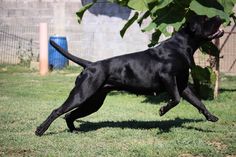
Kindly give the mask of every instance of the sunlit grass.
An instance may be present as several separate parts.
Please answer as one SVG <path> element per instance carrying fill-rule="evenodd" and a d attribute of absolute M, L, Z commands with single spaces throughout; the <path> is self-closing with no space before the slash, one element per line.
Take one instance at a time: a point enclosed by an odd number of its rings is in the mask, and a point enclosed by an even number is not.
<path fill-rule="evenodd" d="M 224 76 L 221 83 L 222 88 L 220 97 L 215 100 L 204 102 L 211 112 L 219 116 L 220 120 L 216 123 L 207 122 L 201 114 L 187 102 L 183 101 L 176 107 L 164 116 L 160 117 L 158 113 L 160 106 L 166 103 L 152 97 L 138 96 L 121 92 L 113 92 L 108 95 L 102 108 L 96 113 L 76 121 L 75 124 L 80 131 L 76 133 L 69 133 L 62 115 L 51 126 L 44 136 L 38 137 L 34 135 L 35 128 L 50 114 L 53 109 L 61 105 L 68 95 L 74 83 L 77 74 L 79 74 L 81 69 L 70 67 L 65 70 L 52 72 L 48 76 L 44 77 L 39 76 L 37 71 L 31 71 L 26 68 L 15 66 L 1 66 L 0 68 L 0 156 L 82 156 L 86 157 L 109 156 L 125 157 L 128 156 L 165 157 L 184 156 L 210 156 L 215 157 L 219 156 L 236 155 L 236 108 L 235 104 L 236 100 L 236 77 L 228 77 Z"/>

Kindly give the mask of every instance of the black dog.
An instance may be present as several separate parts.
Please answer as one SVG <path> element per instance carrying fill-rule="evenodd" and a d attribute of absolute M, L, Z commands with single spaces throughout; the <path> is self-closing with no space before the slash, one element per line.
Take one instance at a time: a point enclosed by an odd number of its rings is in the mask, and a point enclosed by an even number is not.
<path fill-rule="evenodd" d="M 65 51 L 52 40 L 51 44 L 66 57 L 77 63 L 85 68 L 83 72 L 76 78 L 75 86 L 71 91 L 69 96 L 62 106 L 54 110 L 49 116 L 37 129 L 35 133 L 36 135 L 41 136 L 48 128 L 53 121 L 61 115 L 70 111 L 65 117 L 68 128 L 72 131 L 76 129 L 73 123 L 76 119 L 86 116 L 95 112 L 101 107 L 108 92 L 115 90 L 123 90 L 134 93 L 139 94 L 153 95 L 153 93 L 159 93 L 165 91 L 170 95 L 171 99 L 167 104 L 160 109 L 160 116 L 162 116 L 172 108 L 177 105 L 182 97 L 189 102 L 195 107 L 205 116 L 208 121 L 216 122 L 218 118 L 210 113 L 199 99 L 193 93 L 188 86 L 189 70 L 194 63 L 193 56 L 194 52 L 198 49 L 200 45 L 207 41 L 223 36 L 224 32 L 218 29 L 222 23 L 222 20 L 218 17 L 208 18 L 205 16 L 196 16 L 194 19 L 189 21 L 184 28 L 183 28 L 169 39 L 163 42 L 156 47 L 140 52 L 120 56 L 96 62 L 93 63 L 76 57 Z"/>

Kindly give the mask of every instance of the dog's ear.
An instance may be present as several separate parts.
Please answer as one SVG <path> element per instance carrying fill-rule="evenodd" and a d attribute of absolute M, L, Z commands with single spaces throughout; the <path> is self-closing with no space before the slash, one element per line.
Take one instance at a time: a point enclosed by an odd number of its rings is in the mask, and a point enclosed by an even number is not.
<path fill-rule="evenodd" d="M 190 32 L 195 33 L 199 28 L 200 27 L 204 25 L 204 24 L 208 19 L 208 17 L 204 15 L 193 15 L 192 17 L 191 15 L 191 19 L 190 17 L 187 23 L 187 27 Z"/>
<path fill-rule="evenodd" d="M 197 18 L 198 20 L 197 15 L 193 15 L 193 16 L 190 17 L 192 18 L 189 18 L 186 25 L 187 25 L 188 32 L 189 31 L 192 33 L 196 32 L 197 28 Z"/>
<path fill-rule="evenodd" d="M 196 32 L 197 28 L 197 24 L 194 22 L 189 22 L 188 25 L 189 31 L 193 33 Z"/>

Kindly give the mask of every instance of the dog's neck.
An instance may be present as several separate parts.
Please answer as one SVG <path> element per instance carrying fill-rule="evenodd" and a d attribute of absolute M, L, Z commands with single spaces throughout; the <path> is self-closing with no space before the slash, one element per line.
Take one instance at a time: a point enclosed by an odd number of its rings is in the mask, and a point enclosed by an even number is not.
<path fill-rule="evenodd" d="M 182 29 L 174 35 L 173 35 L 172 39 L 174 39 L 171 41 L 178 41 L 178 43 L 180 50 L 179 52 L 188 63 L 191 69 L 194 65 L 195 67 L 195 64 L 193 56 L 197 49 L 203 44 L 204 40 L 197 38 L 194 37 L 190 34 L 189 34 L 187 29 L 185 28 Z"/>
<path fill-rule="evenodd" d="M 180 38 L 176 40 L 180 40 L 183 43 L 188 47 L 191 48 L 191 53 L 189 49 L 188 51 L 187 49 L 188 52 L 186 53 L 190 53 L 192 55 L 194 55 L 195 51 L 204 43 L 204 39 L 199 39 L 201 38 L 194 37 L 194 34 L 190 34 L 187 28 L 184 28 L 182 29 L 173 36 L 175 38 Z"/>

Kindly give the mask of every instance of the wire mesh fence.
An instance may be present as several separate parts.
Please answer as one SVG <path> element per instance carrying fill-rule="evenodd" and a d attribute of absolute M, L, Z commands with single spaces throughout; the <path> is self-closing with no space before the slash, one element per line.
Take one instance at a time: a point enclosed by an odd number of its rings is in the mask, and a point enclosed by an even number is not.
<path fill-rule="evenodd" d="M 221 41 L 221 58 L 220 63 L 221 71 L 226 73 L 235 74 L 236 74 L 236 44 L 236 24 L 232 32 L 225 32 L 225 36 L 224 37 Z"/>
<path fill-rule="evenodd" d="M 38 26 L 33 27 L 29 27 L 25 26 L 24 27 L 16 26 L 0 26 L 0 64 L 18 64 L 29 65 L 31 61 L 38 61 L 39 56 L 39 52 L 38 33 L 39 29 Z M 236 55 L 235 51 L 236 37 L 236 31 L 235 27 L 230 31 L 226 31 L 224 36 L 220 40 L 221 55 L 220 64 L 220 71 L 225 73 L 236 74 Z M 79 42 L 77 38 L 73 38 L 69 39 L 70 45 L 69 43 L 69 48 L 71 52 L 79 52 L 79 56 L 83 58 L 90 58 L 97 55 L 91 53 L 92 52 L 97 53 L 93 51 L 94 37 L 94 33 L 90 33 L 85 36 L 79 35 L 80 36 L 79 40 L 83 40 L 87 39 L 89 42 L 83 42 L 83 47 L 82 45 L 78 51 L 77 47 L 76 47 Z M 196 64 L 203 66 L 209 66 L 209 56 L 201 53 L 195 53 L 195 58 Z M 50 35 L 54 34 L 53 29 L 49 26 L 48 30 Z M 87 47 L 85 43 L 89 43 Z M 85 53 L 88 51 L 89 53 Z M 90 55 L 88 56 L 85 55 Z"/>
<path fill-rule="evenodd" d="M 13 26 L 0 26 L 0 64 L 18 64 L 29 65 L 31 61 L 37 62 L 39 59 L 39 26 L 17 26 L 11 25 Z M 67 36 L 68 44 L 70 52 L 83 58 L 86 58 L 90 60 L 96 60 L 96 56 L 93 52 L 94 45 L 94 32 L 78 33 L 76 30 L 77 36 L 72 33 L 68 33 Z M 48 37 L 57 35 L 57 29 L 56 31 L 52 25 L 48 25 Z"/>
<path fill-rule="evenodd" d="M 31 61 L 35 60 L 36 61 L 38 60 L 39 52 L 39 48 L 38 44 L 35 40 L 34 34 L 36 34 L 33 32 L 38 30 L 34 29 L 33 29 L 29 27 L 11 26 L 0 26 L 0 64 L 21 64 L 28 65 Z"/>
<path fill-rule="evenodd" d="M 236 75 L 236 51 L 235 53 L 236 46 L 236 25 L 235 25 L 230 28 L 231 29 L 226 30 L 224 36 L 221 38 L 220 39 L 219 45 L 220 51 L 220 72 Z M 194 59 L 195 57 L 195 63 L 204 67 L 209 66 L 210 66 L 210 62 L 211 58 L 210 59 L 209 55 L 201 53 L 195 53 Z"/>

